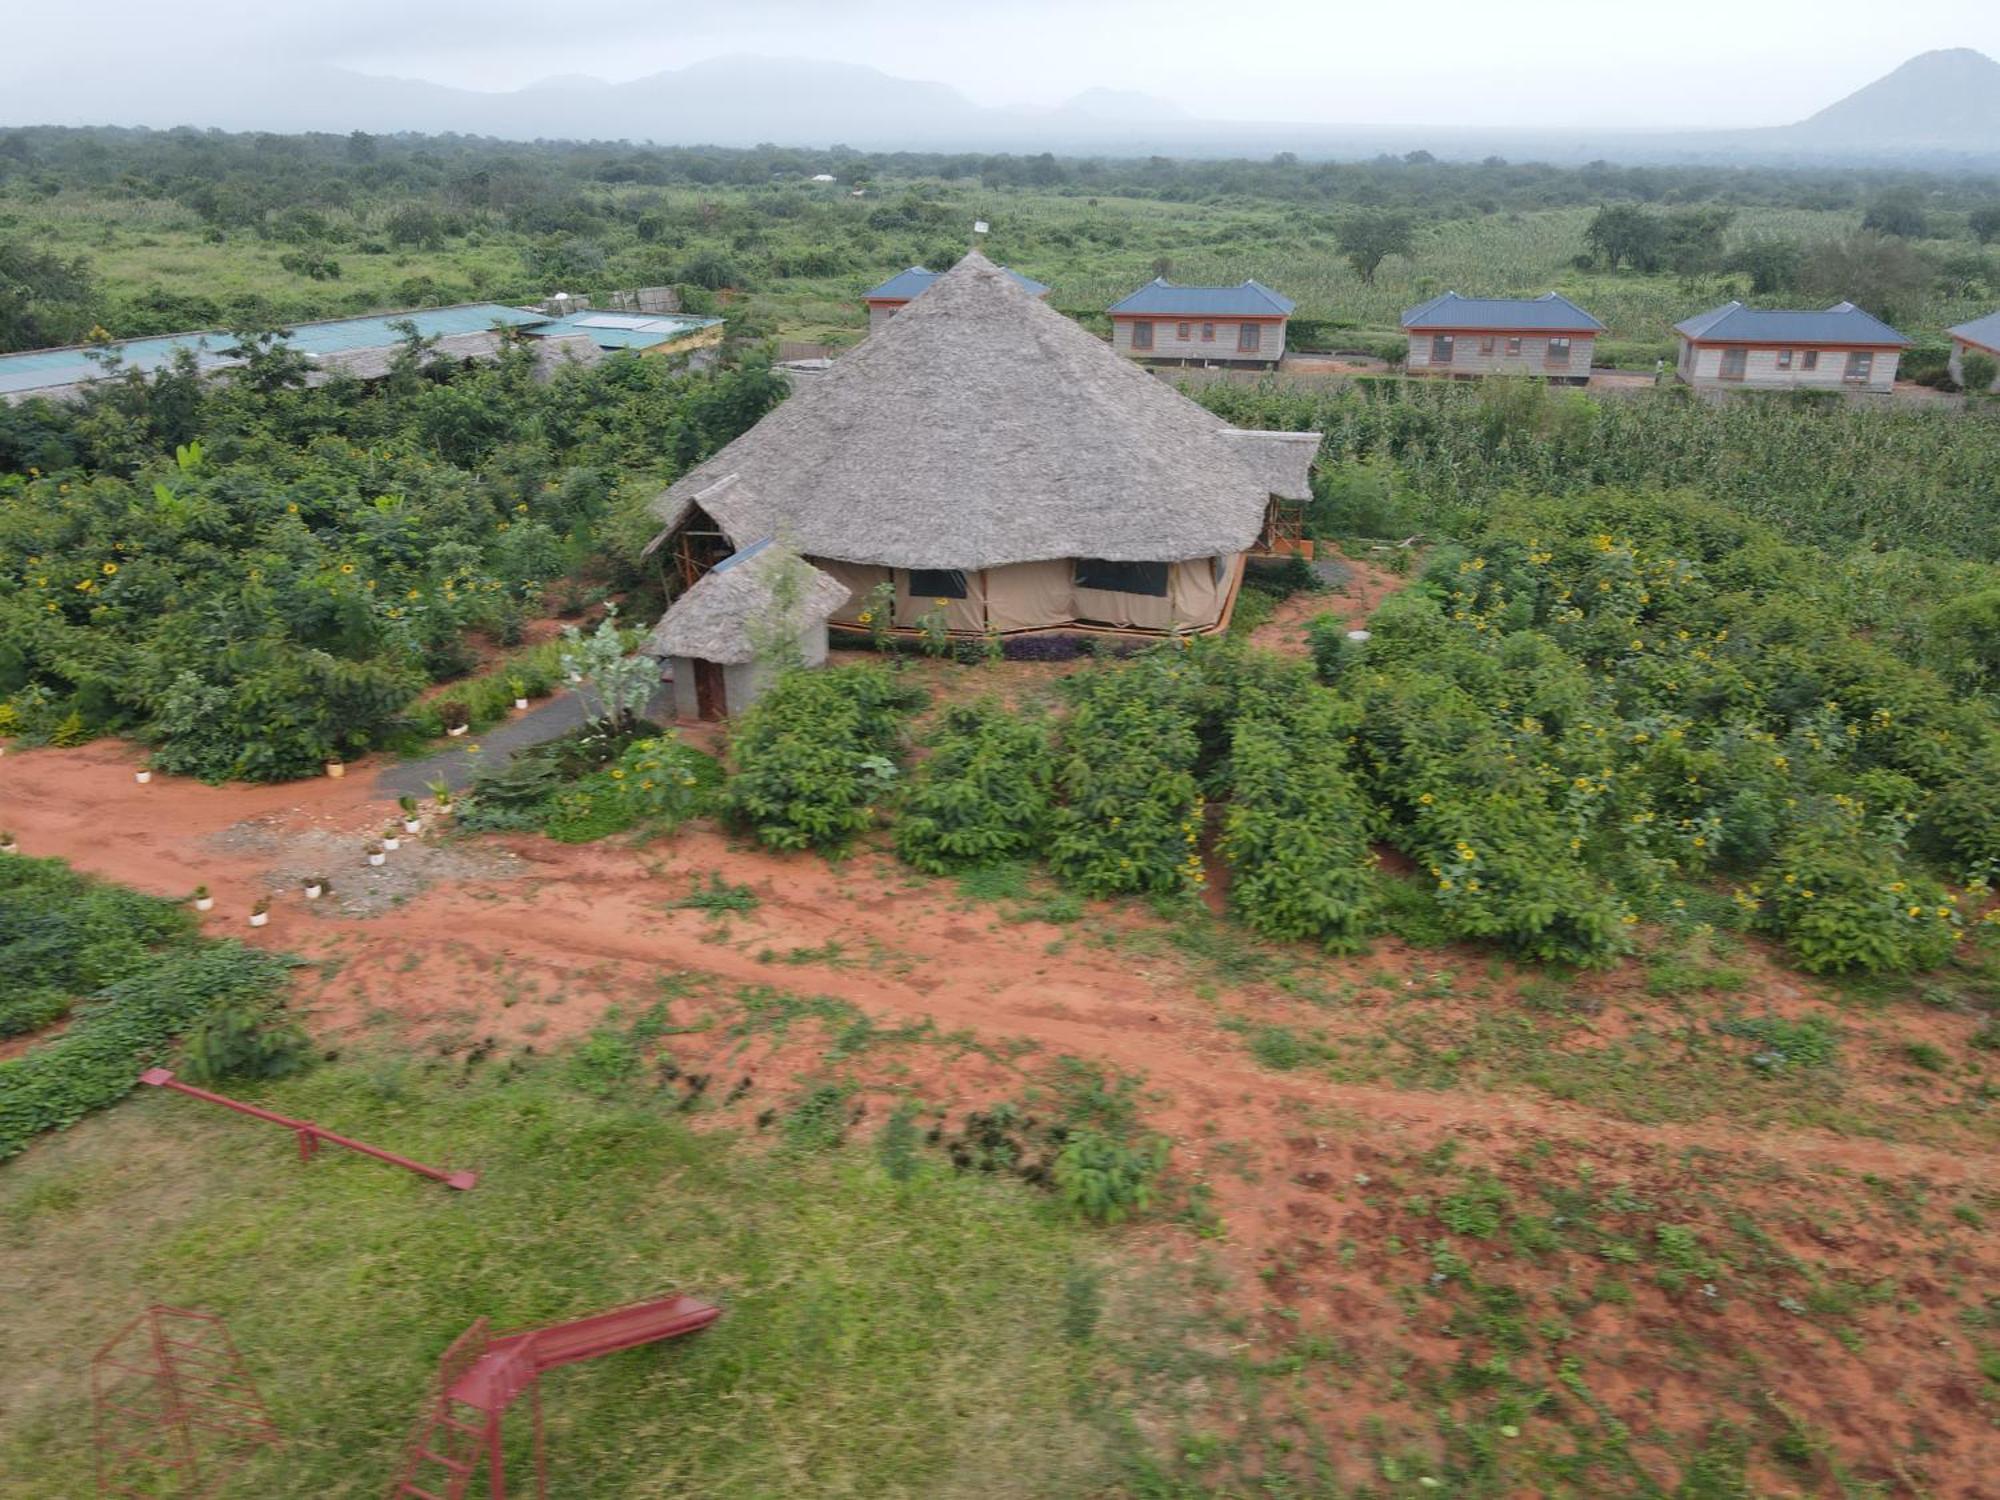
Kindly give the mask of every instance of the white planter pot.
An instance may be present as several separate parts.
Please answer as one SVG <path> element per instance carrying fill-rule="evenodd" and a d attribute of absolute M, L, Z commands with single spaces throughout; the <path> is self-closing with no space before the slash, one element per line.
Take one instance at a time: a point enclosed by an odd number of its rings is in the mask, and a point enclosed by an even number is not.
<path fill-rule="evenodd" d="M 393 836 L 385 836 L 382 840 L 383 850 L 393 852 L 400 848 L 400 838 Z"/>
<path fill-rule="evenodd" d="M 466 734 L 469 729 L 469 725 L 462 725 L 453 727 L 447 729 L 447 734 L 452 737 L 460 737 Z"/>
<path fill-rule="evenodd" d="M 385 864 L 386 860 L 386 853 L 380 852 L 374 852 L 367 855 L 367 863 L 372 866 L 381 866 Z"/>
<path fill-rule="evenodd" d="M 253 912 L 249 918 L 249 924 L 254 927 L 261 927 L 268 924 L 269 914 L 262 912 Z"/>
<path fill-rule="evenodd" d="M 516 710 L 526 710 L 529 706 L 529 700 L 524 697 L 517 697 L 514 701 L 514 706 Z"/>
<path fill-rule="evenodd" d="M 18 853 L 18 844 L 11 842 L 0 846 L 0 854 L 14 854 Z"/>
<path fill-rule="evenodd" d="M 136 783 L 143 784 L 149 783 L 152 778 L 152 772 L 145 770 L 134 772 L 134 779 Z"/>
<path fill-rule="evenodd" d="M 330 762 L 325 765 L 326 774 L 329 778 L 338 779 L 344 777 L 346 770 L 345 764 L 338 762 Z"/>
<path fill-rule="evenodd" d="M 421 832 L 421 820 L 413 818 L 403 820 L 402 826 L 406 834 L 414 836 Z"/>
<path fill-rule="evenodd" d="M 212 897 L 200 897 L 193 901 L 194 909 L 199 912 L 206 912 L 213 909 L 216 900 Z"/>
<path fill-rule="evenodd" d="M 323 893 L 323 886 L 316 884 L 304 886 L 304 894 L 307 900 L 318 900 Z"/>

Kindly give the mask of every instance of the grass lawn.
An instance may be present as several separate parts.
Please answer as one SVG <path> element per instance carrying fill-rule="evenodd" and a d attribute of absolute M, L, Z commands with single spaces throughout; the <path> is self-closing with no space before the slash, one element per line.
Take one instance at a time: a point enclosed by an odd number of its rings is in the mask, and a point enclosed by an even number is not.
<path fill-rule="evenodd" d="M 261 1102 L 434 1162 L 479 1169 L 480 1186 L 462 1195 L 337 1149 L 302 1167 L 283 1132 L 177 1097 L 150 1094 L 44 1142 L 0 1173 L 0 1347 L 8 1352 L 8 1387 L 0 1403 L 0 1496 L 39 1500 L 91 1490 L 88 1354 L 123 1321 L 154 1300 L 223 1314 L 289 1446 L 241 1471 L 230 1496 L 378 1496 L 386 1490 L 442 1349 L 480 1314 L 500 1330 L 564 1318 L 665 1290 L 695 1291 L 725 1306 L 723 1322 L 685 1341 L 626 1353 L 550 1375 L 544 1387 L 553 1491 L 564 1496 L 1083 1496 L 1120 1490 L 1126 1425 L 1120 1372 L 1172 1337 L 1107 1264 L 1114 1243 L 1020 1183 L 922 1166 L 898 1183 L 865 1142 L 822 1153 L 694 1130 L 638 1085 L 607 1101 L 575 1087 L 570 1066 L 549 1060 L 474 1070 L 380 1054 L 347 1059 L 256 1093 Z M 529 1463 L 524 1409 L 509 1459 Z"/>

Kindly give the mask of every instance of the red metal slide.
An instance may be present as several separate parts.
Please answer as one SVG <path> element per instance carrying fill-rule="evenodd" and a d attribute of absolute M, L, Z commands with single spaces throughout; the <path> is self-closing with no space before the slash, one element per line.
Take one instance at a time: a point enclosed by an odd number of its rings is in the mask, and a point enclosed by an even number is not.
<path fill-rule="evenodd" d="M 547 1479 L 538 1381 L 544 1371 L 695 1332 L 717 1321 L 722 1311 L 712 1304 L 681 1294 L 641 1301 L 562 1323 L 495 1336 L 481 1318 L 442 1357 L 432 1398 L 412 1438 L 390 1500 L 463 1500 L 484 1463 L 490 1500 L 506 1500 L 501 1436 L 502 1420 L 508 1407 L 525 1392 L 533 1398 L 537 1494 L 547 1497 Z"/>

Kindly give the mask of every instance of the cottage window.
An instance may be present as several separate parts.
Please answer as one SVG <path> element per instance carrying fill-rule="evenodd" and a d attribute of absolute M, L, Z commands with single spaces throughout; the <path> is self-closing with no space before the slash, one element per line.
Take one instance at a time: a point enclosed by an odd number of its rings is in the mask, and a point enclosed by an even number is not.
<path fill-rule="evenodd" d="M 1522 352 L 1522 339 L 1517 336 L 1507 338 L 1506 350 L 1507 356 L 1519 356 Z"/>
<path fill-rule="evenodd" d="M 1097 559 L 1076 559 L 1074 567 L 1075 587 L 1164 598 L 1168 594 L 1169 564 L 1162 562 L 1120 562 Z"/>
<path fill-rule="evenodd" d="M 1431 351 L 1431 363 L 1436 364 L 1448 364 L 1452 362 L 1455 342 L 1453 336 L 1448 334 L 1440 334 L 1433 337 Z"/>
<path fill-rule="evenodd" d="M 910 597 L 915 601 L 934 600 L 961 600 L 967 597 L 966 574 L 960 569 L 912 569 L 908 572 Z"/>
<path fill-rule="evenodd" d="M 1803 352 L 1802 367 L 1804 371 L 1814 371 L 1818 368 L 1819 350 L 1807 350 Z"/>
<path fill-rule="evenodd" d="M 1239 325 L 1238 352 L 1255 353 L 1261 348 L 1261 324 L 1247 322 Z"/>
<path fill-rule="evenodd" d="M 1192 325 L 1187 322 L 1182 322 L 1177 325 L 1177 337 L 1179 341 L 1186 342 L 1190 340 L 1192 335 Z"/>
<path fill-rule="evenodd" d="M 1154 325 L 1151 321 L 1137 320 L 1132 323 L 1131 344 L 1135 350 L 1149 350 L 1153 348 Z"/>
<path fill-rule="evenodd" d="M 1844 376 L 1845 380 L 1859 383 L 1868 381 L 1872 375 L 1873 354 L 1863 350 L 1848 353 Z"/>
<path fill-rule="evenodd" d="M 1480 354 L 1488 356 L 1492 355 L 1496 347 L 1496 341 L 1494 337 L 1486 336 L 1480 339 Z"/>
<path fill-rule="evenodd" d="M 1793 368 L 1794 358 L 1794 351 L 1789 349 L 1783 349 L 1776 352 L 1776 368 L 1781 371 L 1788 371 Z"/>
<path fill-rule="evenodd" d="M 1547 342 L 1545 362 L 1548 366 L 1567 367 L 1571 362 L 1572 341 L 1566 337 L 1552 337 Z"/>
<path fill-rule="evenodd" d="M 1201 338 L 1205 342 L 1213 342 L 1215 337 L 1215 326 L 1213 322 L 1203 322 Z"/>

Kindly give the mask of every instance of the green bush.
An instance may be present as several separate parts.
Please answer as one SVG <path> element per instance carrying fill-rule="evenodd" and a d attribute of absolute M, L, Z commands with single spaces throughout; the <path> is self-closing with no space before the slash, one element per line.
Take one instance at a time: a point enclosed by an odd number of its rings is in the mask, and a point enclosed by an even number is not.
<path fill-rule="evenodd" d="M 197 929 L 191 914 L 179 904 L 81 877 L 60 861 L 0 855 L 0 1037 L 32 1033 L 64 1016 L 77 996 L 91 993 L 153 962 L 162 951 L 191 942 Z"/>
<path fill-rule="evenodd" d="M 1293 692 L 1242 714 L 1232 728 L 1228 772 L 1230 795 L 1219 849 L 1230 867 L 1229 906 L 1250 928 L 1269 938 L 1313 940 L 1333 952 L 1354 952 L 1364 943 L 1373 899 L 1372 809 L 1347 770 L 1345 746 L 1352 724 L 1350 715 L 1302 675 Z"/>
<path fill-rule="evenodd" d="M 1153 1184 L 1166 1162 L 1169 1143 L 1157 1136 L 1129 1143 L 1092 1128 L 1072 1132 L 1052 1162 L 1051 1175 L 1059 1195 L 1075 1212 L 1100 1222 L 1115 1223 L 1148 1208 L 1153 1200 Z"/>
<path fill-rule="evenodd" d="M 1073 705 L 1061 729 L 1056 781 L 1061 804 L 1053 814 L 1047 856 L 1057 876 L 1091 896 L 1136 893 L 1168 895 L 1196 892 L 1206 883 L 1199 850 L 1205 803 L 1194 774 L 1201 746 L 1196 726 L 1195 669 L 1177 653 L 1142 657 L 1125 664 L 1100 664 L 1066 681 Z"/>
<path fill-rule="evenodd" d="M 930 752 L 911 775 L 894 832 L 898 854 L 909 864 L 934 874 L 1033 857 L 1039 850 L 1050 814 L 1049 733 L 1040 719 L 1017 716 L 995 702 L 948 708 L 926 742 Z"/>
<path fill-rule="evenodd" d="M 882 665 L 867 664 L 829 669 L 795 669 L 784 674 L 736 723 L 731 745 L 732 769 L 722 791 L 722 806 L 729 819 L 770 848 L 837 851 L 872 824 L 878 803 L 897 781 L 902 723 L 923 696 Z"/>
<path fill-rule="evenodd" d="M 1871 836 L 1857 804 L 1830 807 L 1805 821 L 1779 848 L 1763 881 L 1750 894 L 1761 901 L 1760 923 L 1789 946 L 1799 966 L 1810 972 L 1910 973 L 1933 968 L 1945 961 L 1956 947 L 1960 926 L 1958 907 L 1939 884 L 1909 869 L 1892 844 Z"/>
<path fill-rule="evenodd" d="M 285 960 L 229 942 L 204 942 L 195 947 L 177 950 L 103 988 L 78 1007 L 64 1034 L 14 1059 L 0 1062 L 0 1159 L 19 1153 L 40 1132 L 67 1127 L 91 1111 L 118 1101 L 135 1086 L 139 1072 L 168 1055 L 172 1042 L 217 1006 L 265 1003 L 283 981 Z"/>

